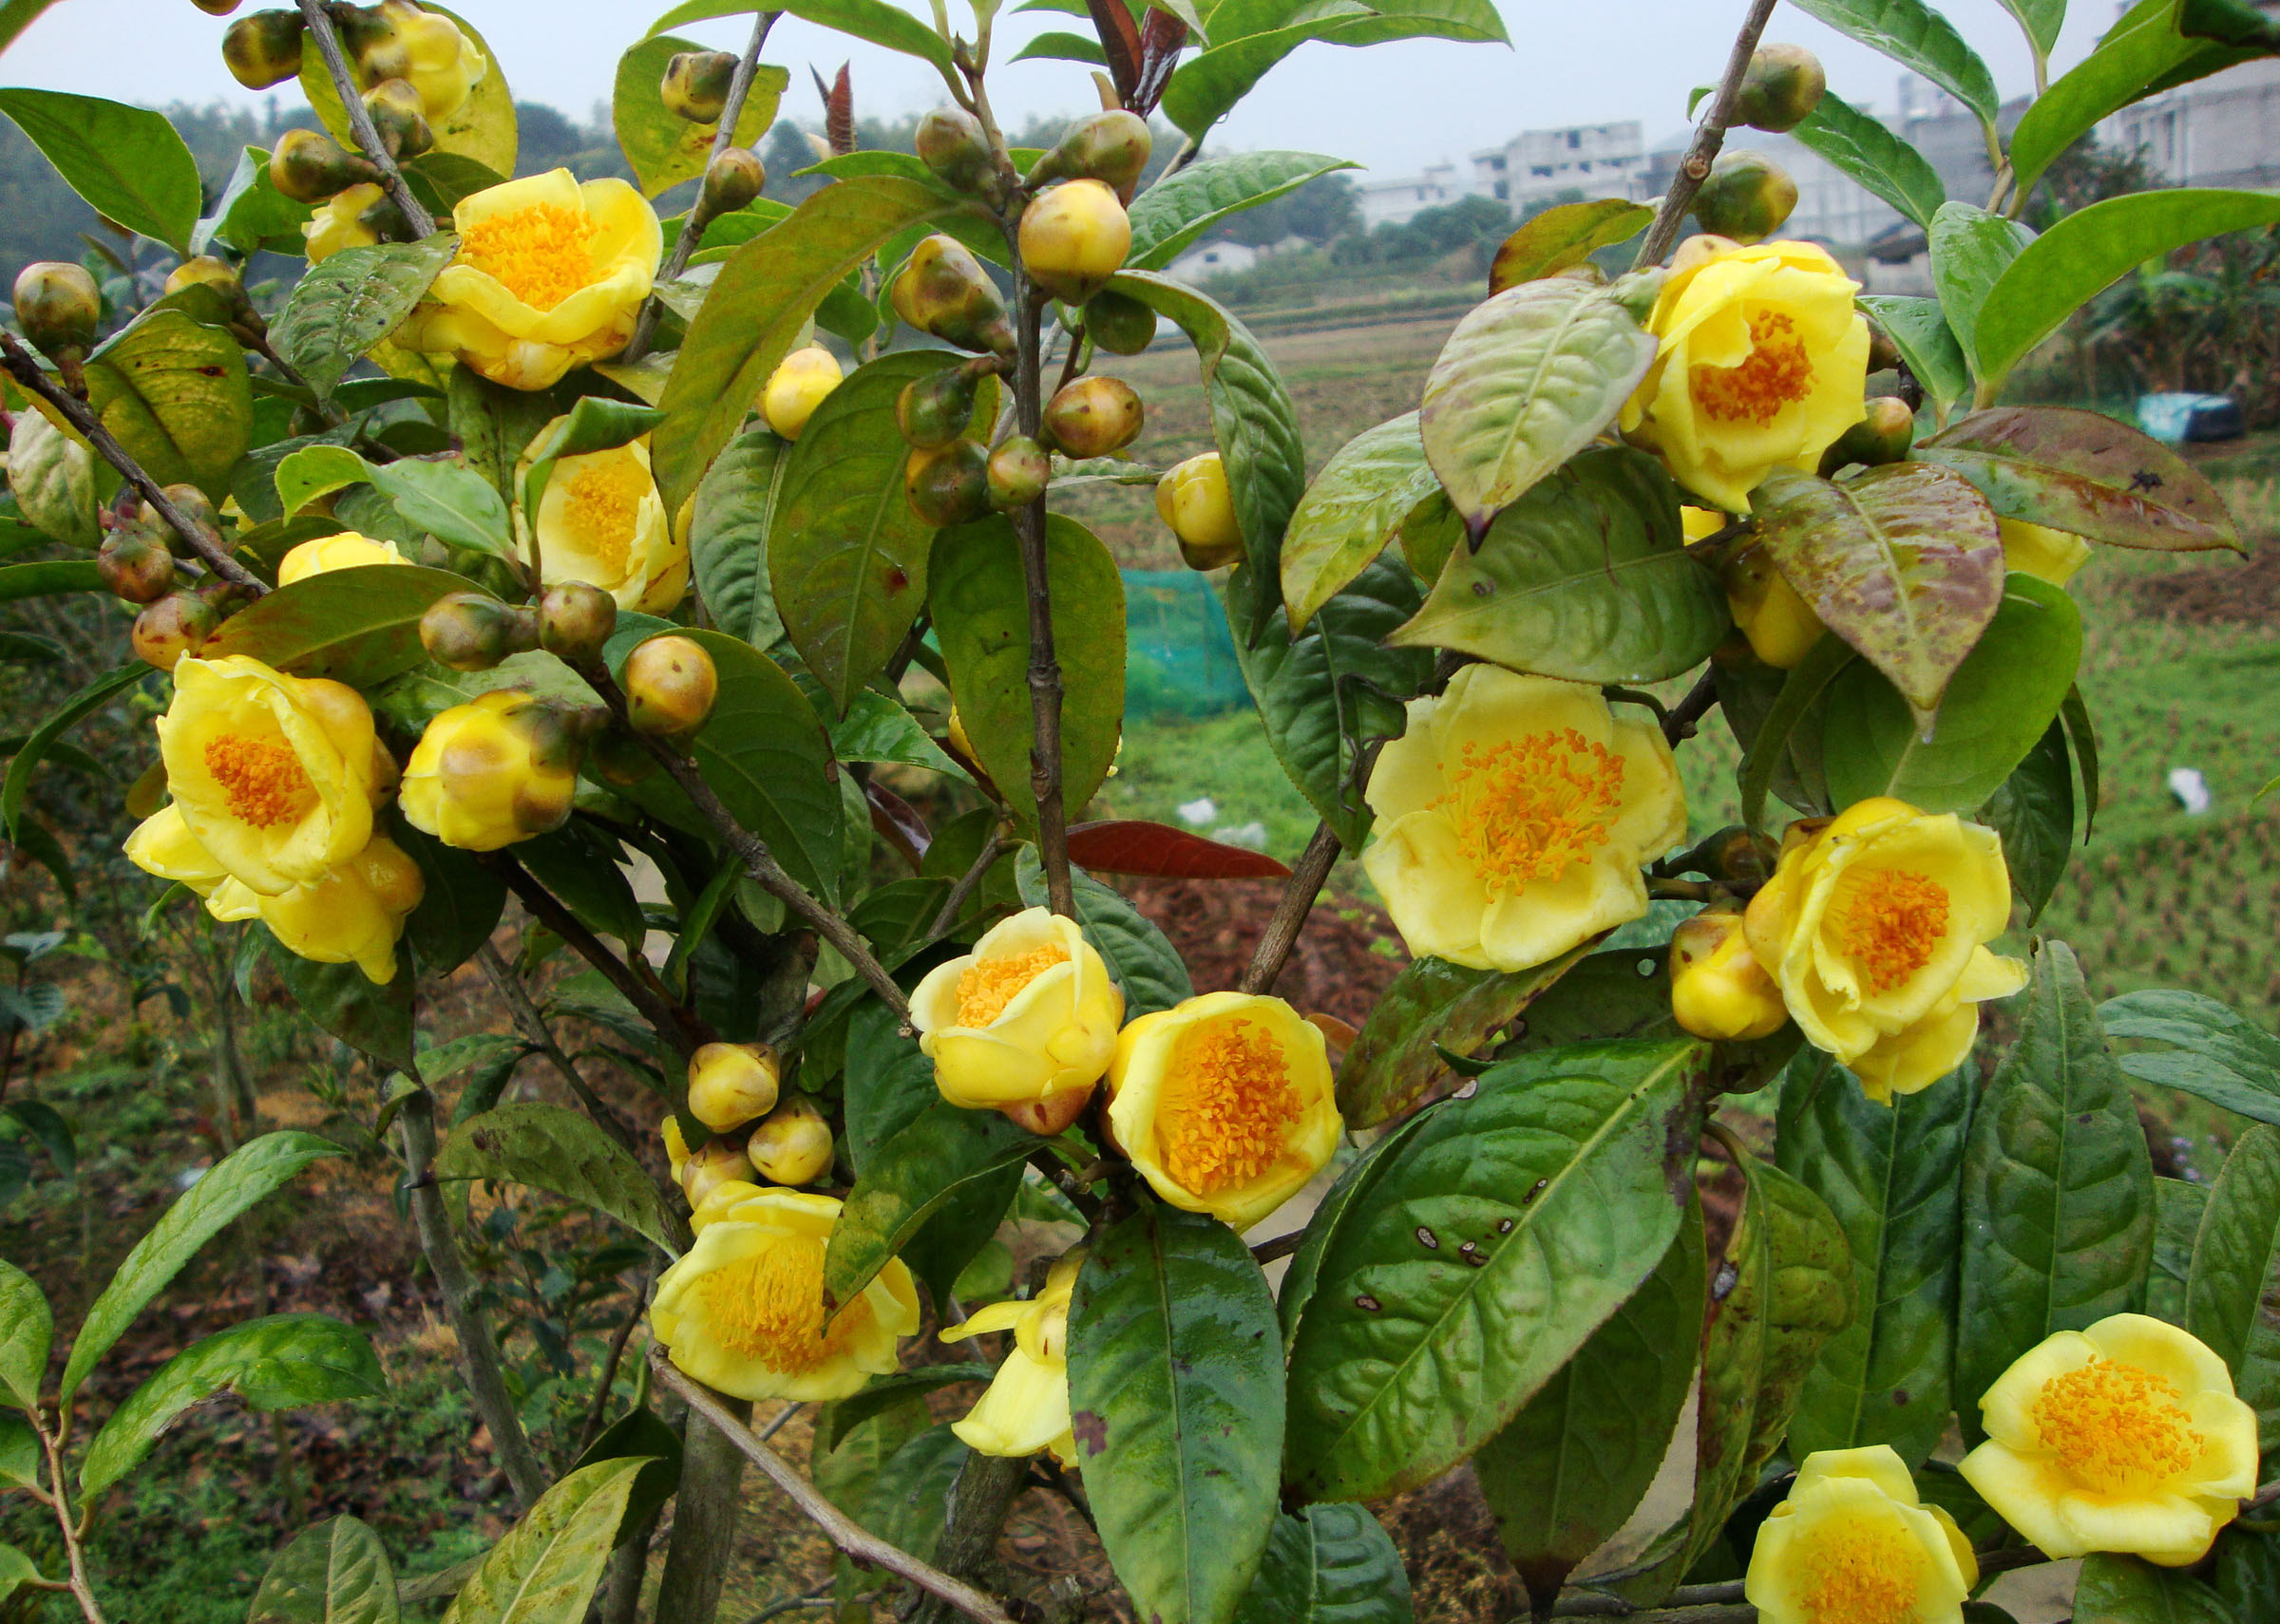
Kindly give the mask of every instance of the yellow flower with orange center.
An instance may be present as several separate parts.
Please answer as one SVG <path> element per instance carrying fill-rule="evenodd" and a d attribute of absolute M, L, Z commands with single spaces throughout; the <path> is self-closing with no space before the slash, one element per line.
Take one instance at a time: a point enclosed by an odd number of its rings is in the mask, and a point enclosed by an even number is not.
<path fill-rule="evenodd" d="M 1864 388 L 1870 340 L 1867 324 L 1853 305 L 1857 287 L 1824 250 L 1807 242 L 1776 241 L 1740 247 L 1724 238 L 1704 236 L 1682 244 L 1647 324 L 1661 343 L 1656 361 L 1621 413 L 1620 427 L 1631 439 L 1657 451 L 1678 482 L 1728 513 L 1749 513 L 1749 492 L 1775 467 L 1789 465 L 1813 473 L 1822 453 L 1866 414 Z"/>
<path fill-rule="evenodd" d="M 2184 1331 L 2145 1315 L 2123 1312 L 2077 1331 L 2058 1331 L 2015 1362 L 1980 1400 L 1987 1439 L 1960 1463 L 1963 1475 L 1995 1511 L 2043 1553 L 2057 1560 L 2096 1552 L 2129 1553 L 2168 1567 L 2197 1562 L 2258 1484 L 2258 1423 L 2255 1411 L 2238 1397 L 2223 1358 Z"/>
<path fill-rule="evenodd" d="M 1920 1090 L 1961 1064 L 1978 1030 L 1978 1003 L 2013 994 L 2026 983 L 2024 964 L 1990 954 L 1985 946 L 2007 927 L 2011 889 L 1997 835 L 1950 814 L 1928 816 L 1890 797 L 1858 803 L 1836 819 L 1792 825 L 1774 877 L 1751 902 L 1745 917 L 1748 941 L 1808 1041 L 1848 1066 L 1877 1101 Z"/>
<path fill-rule="evenodd" d="M 978 1454 L 1020 1458 L 1049 1448 L 1065 1467 L 1076 1465 L 1067 1371 L 1067 1332 L 1069 1306 L 1084 1254 L 1077 1250 L 1055 1261 L 1039 1294 L 1030 1301 L 1011 1300 L 986 1306 L 963 1322 L 939 1333 L 945 1343 L 981 1334 L 1013 1331 L 1016 1339 L 980 1400 L 951 1429 Z"/>
<path fill-rule="evenodd" d="M 461 242 L 456 255 L 394 338 L 400 347 L 431 354 L 448 353 L 495 384 L 524 390 L 547 389 L 573 367 L 615 355 L 630 341 L 642 303 L 651 292 L 661 253 L 661 228 L 653 209 L 629 183 L 612 178 L 581 183 L 565 168 L 480 191 L 460 201 L 452 213 Z"/>
<path fill-rule="evenodd" d="M 1804 1459 L 1789 1495 L 1759 1526 L 1745 1581 L 1746 1595 L 1764 1624 L 1961 1624 L 1962 1607 L 1978 1578 L 1978 1561 L 1952 1518 L 1942 1508 L 1923 1504 L 1905 1463 L 1888 1445 L 1816 1452 Z"/>
<path fill-rule="evenodd" d="M 1474 664 L 1457 670 L 1443 695 L 1410 701 L 1406 732 L 1381 749 L 1366 792 L 1377 821 L 1362 861 L 1413 955 L 1509 972 L 1547 962 L 1599 933 L 1644 915 L 1648 902 L 1641 864 L 1683 839 L 1687 821 L 1677 766 L 1658 727 L 1615 714 L 1594 687 Z"/>
<path fill-rule="evenodd" d="M 1335 1152 L 1342 1129 L 1323 1034 L 1280 998 L 1218 991 L 1188 999 L 1173 1009 L 1139 1017 L 1119 1035 L 1110 1075 L 1109 1124 L 1127 1156 L 1164 1199 L 1183 1209 L 1210 1214 L 1241 1231 L 1259 1221 L 1302 1189 Z"/>
<path fill-rule="evenodd" d="M 1109 1068 L 1125 1008 L 1123 994 L 1075 923 L 1039 907 L 1013 916 L 978 938 L 972 953 L 947 961 L 930 972 L 911 993 L 912 1023 L 921 1035 L 921 1049 L 934 1061 L 937 1085 L 944 1099 L 966 1107 L 991 1107 L 1028 1104 L 1091 1089 Z"/>
<path fill-rule="evenodd" d="M 831 1400 L 850 1395 L 874 1375 L 897 1369 L 899 1339 L 916 1332 L 920 1320 L 915 1284 L 902 1260 L 891 1258 L 861 1294 L 832 1315 L 824 1299 L 824 1259 L 842 1204 L 837 1199 L 786 1188 L 762 1188 L 736 1199 L 711 1203 L 690 1252 L 660 1277 L 650 1315 L 652 1331 L 679 1369 L 717 1389 L 744 1399 Z"/>
<path fill-rule="evenodd" d="M 279 561 L 277 578 L 280 589 L 314 576 L 343 569 L 407 564 L 410 561 L 402 557 L 394 541 L 377 541 L 352 532 L 319 538 L 299 544 L 288 551 Z"/>
<path fill-rule="evenodd" d="M 685 528 L 676 532 L 670 520 L 653 474 L 647 437 L 623 445 L 558 459 L 540 500 L 536 525 L 538 561 L 545 585 L 580 581 L 610 593 L 621 607 L 662 615 L 676 607 L 688 592 L 692 567 Z M 533 465 L 558 444 L 569 419 L 556 418 L 537 434 L 518 463 L 517 489 Z M 519 505 L 515 517 L 517 535 L 526 553 L 531 550 L 530 529 Z"/>

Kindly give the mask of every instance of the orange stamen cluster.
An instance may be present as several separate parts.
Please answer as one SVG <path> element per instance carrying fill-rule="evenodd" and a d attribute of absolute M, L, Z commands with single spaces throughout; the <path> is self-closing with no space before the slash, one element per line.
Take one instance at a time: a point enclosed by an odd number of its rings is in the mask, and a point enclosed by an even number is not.
<path fill-rule="evenodd" d="M 1843 954 L 1859 967 L 1872 991 L 1884 993 L 1905 983 L 1926 966 L 1948 933 L 1950 898 L 1945 887 L 1924 874 L 1902 870 L 1874 870 L 1862 875 L 1844 905 L 1838 933 Z"/>
<path fill-rule="evenodd" d="M 469 226 L 463 234 L 458 259 L 493 277 L 525 306 L 548 312 L 595 280 L 592 246 L 598 231 L 580 211 L 551 204 L 537 204 L 498 215 Z"/>
<path fill-rule="evenodd" d="M 1068 950 L 1057 941 L 1048 942 L 1020 954 L 998 958 L 978 959 L 960 974 L 957 989 L 958 1004 L 957 1026 L 967 1029 L 986 1029 L 1019 992 L 1048 969 L 1070 960 Z"/>
<path fill-rule="evenodd" d="M 2206 1439 L 2191 1426 L 2177 1388 L 2166 1379 L 2137 1367 L 2100 1358 L 2047 1381 L 2031 1409 L 2040 1442 L 2078 1482 L 2097 1491 L 2113 1492 L 2163 1485 L 2192 1468 L 2199 1460 Z"/>
<path fill-rule="evenodd" d="M 1609 822 L 1620 808 L 1626 764 L 1607 748 L 1567 727 L 1485 746 L 1468 741 L 1455 763 L 1443 765 L 1449 789 L 1434 803 L 1449 812 L 1467 858 L 1492 897 L 1516 894 L 1533 880 L 1558 881 L 1569 868 L 1586 862 L 1609 839 Z"/>
<path fill-rule="evenodd" d="M 807 1237 L 782 1237 L 752 1257 L 704 1274 L 692 1286 L 704 1308 L 704 1324 L 715 1342 L 741 1357 L 790 1374 L 804 1374 L 847 1350 L 859 1330 L 870 1321 L 871 1310 L 859 1296 L 826 1325 L 823 1292 L 824 1240 Z"/>
<path fill-rule="evenodd" d="M 600 455 L 580 464 L 565 483 L 567 519 L 588 554 L 606 569 L 622 576 L 637 525 L 641 502 L 654 487 L 649 475 L 636 457 L 622 453 Z"/>
<path fill-rule="evenodd" d="M 1748 318 L 1754 349 L 1740 364 L 1733 368 L 1697 367 L 1692 369 L 1689 387 L 1698 406 L 1708 415 L 1722 422 L 1749 422 L 1761 426 L 1771 423 L 1785 406 L 1803 400 L 1811 391 L 1814 372 L 1812 361 L 1791 317 L 1776 312 L 1760 312 Z"/>
<path fill-rule="evenodd" d="M 1799 1596 L 1805 1617 L 1814 1624 L 1916 1624 L 1918 1616 L 1920 1552 L 1896 1528 L 1855 1523 L 1823 1528 L 1814 1541 Z"/>
<path fill-rule="evenodd" d="M 1253 1181 L 1280 1157 L 1301 1114 L 1301 1101 L 1289 1081 L 1287 1058 L 1270 1033 L 1246 1019 L 1233 1018 L 1206 1027 L 1183 1041 L 1159 1100 L 1154 1125 L 1164 1165 L 1182 1188 L 1206 1197 Z"/>
<path fill-rule="evenodd" d="M 212 739 L 204 747 L 203 758 L 208 772 L 223 789 L 231 815 L 258 829 L 297 821 L 318 799 L 297 755 L 287 743 L 277 739 L 252 739 L 233 734 Z"/>

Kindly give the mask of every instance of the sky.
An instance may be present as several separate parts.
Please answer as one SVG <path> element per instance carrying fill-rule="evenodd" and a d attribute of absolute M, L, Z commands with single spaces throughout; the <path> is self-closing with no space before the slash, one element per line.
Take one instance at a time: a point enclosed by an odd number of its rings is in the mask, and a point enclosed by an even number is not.
<path fill-rule="evenodd" d="M 1359 49 L 1307 44 L 1273 70 L 1209 139 L 1212 151 L 1282 147 L 1333 154 L 1396 177 L 1508 140 L 1521 129 L 1641 118 L 1651 142 L 1683 130 L 1688 90 L 1716 77 L 1745 8 L 1744 0 L 1499 0 L 1513 46 L 1403 41 Z M 218 47 L 225 25 L 183 0 L 61 0 L 28 28 L 0 64 L 0 82 L 96 94 L 152 105 L 176 101 L 259 104 L 271 93 L 242 90 L 223 68 Z M 518 99 L 544 102 L 581 118 L 608 96 L 617 59 L 667 7 L 659 0 L 463 0 L 456 9 L 485 35 Z M 787 17 L 778 23 L 764 57 L 794 72 L 786 111 L 811 123 L 818 107 L 804 68 L 851 61 L 860 113 L 890 118 L 939 103 L 941 84 L 928 66 Z M 1000 120 L 1016 126 L 1029 114 L 1079 113 L 1098 105 L 1085 66 L 1064 61 L 1006 64 L 1024 40 L 1049 28 L 1084 27 L 1067 16 L 1048 12 L 999 16 L 990 83 Z M 1767 38 L 1802 44 L 1821 53 L 1833 90 L 1856 104 L 1891 108 L 1898 67 L 1787 6 L 1776 11 Z M 2031 60 L 2015 23 L 1996 0 L 1947 0 L 1944 10 L 1986 60 L 2005 97 L 2031 89 Z M 2055 72 L 2080 60 L 2117 13 L 2116 0 L 2077 0 L 2056 54 Z M 718 48 L 737 49 L 749 34 L 749 17 L 688 25 L 674 31 Z"/>

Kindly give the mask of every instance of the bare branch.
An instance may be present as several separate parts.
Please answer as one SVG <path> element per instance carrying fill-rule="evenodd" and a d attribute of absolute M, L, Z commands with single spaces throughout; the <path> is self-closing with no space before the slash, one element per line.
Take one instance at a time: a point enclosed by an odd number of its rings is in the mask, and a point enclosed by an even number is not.
<path fill-rule="evenodd" d="M 499 874 L 531 916 L 558 935 L 605 977 L 679 1055 L 686 1059 L 710 1034 L 701 1030 L 689 1013 L 675 1008 L 574 916 L 552 893 L 505 851 L 484 855 L 480 860 Z"/>
<path fill-rule="evenodd" d="M 508 1006 L 510 1014 L 525 1038 L 545 1056 L 595 1121 L 625 1149 L 637 1150 L 636 1140 L 612 1108 L 595 1093 L 560 1045 L 530 997 L 526 987 L 487 940 L 478 949 L 477 959 L 487 977 Z"/>
<path fill-rule="evenodd" d="M 1320 823 L 1289 878 L 1276 911 L 1264 931 L 1253 958 L 1241 982 L 1240 991 L 1256 994 L 1269 993 L 1302 932 L 1309 913 L 1341 849 L 1341 840 L 1327 823 Z"/>
<path fill-rule="evenodd" d="M 1002 851 L 1001 832 L 994 828 L 974 863 L 954 886 L 926 933 L 931 937 L 940 936 L 954 923 Z"/>
<path fill-rule="evenodd" d="M 1632 265 L 1635 271 L 1660 262 L 1675 243 L 1681 223 L 1694 197 L 1708 175 L 1724 141 L 1743 79 L 1777 0 L 1753 0 L 1710 104 Z"/>
<path fill-rule="evenodd" d="M 1010 515 L 1019 541 L 1027 590 L 1030 648 L 1027 674 L 1035 722 L 1031 782 L 1051 912 L 1069 918 L 1075 915 L 1063 792 L 1062 720 L 1064 686 L 1054 648 L 1048 571 L 1045 497 L 1041 492 L 1036 500 Z M 1042 304 L 1021 270 L 1014 226 L 1006 231 L 1013 256 L 1019 324 L 1016 381 L 1017 425 L 1021 433 L 1035 440 L 1041 428 L 1040 326 Z"/>
<path fill-rule="evenodd" d="M 343 104 L 354 140 L 368 160 L 380 171 L 385 188 L 417 237 L 424 238 L 436 233 L 436 220 L 412 193 L 402 173 L 378 134 L 330 18 L 319 0 L 297 0 L 310 37 L 314 41 Z"/>

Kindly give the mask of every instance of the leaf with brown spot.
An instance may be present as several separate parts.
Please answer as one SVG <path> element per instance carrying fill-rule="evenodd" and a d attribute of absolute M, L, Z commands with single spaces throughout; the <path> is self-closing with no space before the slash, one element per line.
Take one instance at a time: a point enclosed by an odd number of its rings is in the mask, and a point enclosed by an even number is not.
<path fill-rule="evenodd" d="M 1655 216 L 1653 207 L 1619 198 L 1554 205 L 1527 221 L 1498 248 L 1490 271 L 1490 292 L 1493 295 L 1518 284 L 1553 275 L 1585 263 L 1595 251 L 1627 241 L 1643 231 Z"/>

